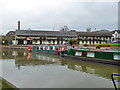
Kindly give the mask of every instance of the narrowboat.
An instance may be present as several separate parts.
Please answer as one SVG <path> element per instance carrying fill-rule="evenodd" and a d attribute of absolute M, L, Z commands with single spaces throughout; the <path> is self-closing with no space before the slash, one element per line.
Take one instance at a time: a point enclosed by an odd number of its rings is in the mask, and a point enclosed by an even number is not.
<path fill-rule="evenodd" d="M 58 54 L 58 55 L 61 54 L 67 54 L 68 50 L 72 47 L 68 45 L 40 45 L 38 46 L 28 46 L 28 51 L 32 52 L 30 51 L 35 51 L 47 53 Z"/>
<path fill-rule="evenodd" d="M 104 49 L 77 49 L 80 47 L 74 47 L 74 49 L 69 45 L 63 45 L 65 46 L 61 45 L 41 45 L 37 46 L 30 46 L 28 47 L 28 51 L 32 52 L 33 51 L 48 53 L 57 54 L 68 58 L 81 60 L 86 61 L 86 60 L 89 61 L 95 62 L 106 63 L 111 64 L 120 65 L 120 54 L 119 50 L 117 51 L 108 50 Z"/>
<path fill-rule="evenodd" d="M 75 49 L 77 50 L 73 49 L 71 50 L 69 50 L 67 54 L 71 56 L 81 57 L 92 58 L 100 59 L 109 60 L 120 61 L 120 52 L 118 51 L 114 51 L 103 49 Z"/>
<path fill-rule="evenodd" d="M 87 50 L 89 49 L 75 49 L 77 50 L 73 49 L 71 50 L 69 50 L 67 54 L 68 55 L 64 57 L 67 58 L 78 60 L 87 61 L 100 63 L 109 64 L 120 66 L 120 52 L 118 51 L 105 50 L 97 49 L 94 50 L 92 49 Z"/>

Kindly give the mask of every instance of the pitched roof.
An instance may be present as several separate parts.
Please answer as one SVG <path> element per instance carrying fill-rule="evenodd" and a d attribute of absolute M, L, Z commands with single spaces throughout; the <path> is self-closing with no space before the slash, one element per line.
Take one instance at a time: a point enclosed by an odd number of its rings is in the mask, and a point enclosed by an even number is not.
<path fill-rule="evenodd" d="M 58 37 L 63 36 L 69 36 L 76 37 L 78 35 L 74 32 L 62 31 L 47 31 L 33 30 L 16 30 L 16 35 L 23 35 L 36 36 L 60 36 Z"/>
<path fill-rule="evenodd" d="M 63 36 L 70 37 L 84 36 L 89 36 L 87 37 L 92 36 L 97 36 L 95 37 L 100 36 L 104 36 L 102 37 L 110 36 L 111 37 L 113 33 L 114 32 L 112 32 L 105 30 L 90 32 L 77 32 L 63 31 L 48 31 L 34 30 L 16 30 L 16 35 L 18 35 L 25 36 L 23 35 L 28 36 L 26 35 L 31 36 L 50 36 L 63 37 Z"/>
<path fill-rule="evenodd" d="M 112 31 L 113 35 L 116 31 L 119 35 L 120 34 L 120 30 L 116 30 Z"/>
<path fill-rule="evenodd" d="M 80 36 L 89 36 L 87 37 L 92 36 L 112 36 L 112 32 L 108 31 L 102 31 L 104 30 L 100 31 L 90 32 L 77 32 L 77 35 Z"/>

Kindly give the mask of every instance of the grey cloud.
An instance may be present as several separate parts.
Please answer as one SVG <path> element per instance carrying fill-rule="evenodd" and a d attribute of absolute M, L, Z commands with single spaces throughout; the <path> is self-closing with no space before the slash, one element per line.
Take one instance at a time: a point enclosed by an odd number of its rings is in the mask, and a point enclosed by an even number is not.
<path fill-rule="evenodd" d="M 21 22 L 21 28 L 24 29 L 30 28 L 33 29 L 51 29 L 54 27 L 55 29 L 59 29 L 65 25 L 67 25 L 70 29 L 74 29 L 84 31 L 87 27 L 91 27 L 92 29 L 96 28 L 101 29 L 107 29 L 111 30 L 119 28 L 118 27 L 118 10 L 117 2 L 78 2 L 74 3 L 69 3 L 67 4 L 63 7 L 52 9 L 44 9 L 47 10 L 42 12 L 38 10 L 40 9 L 39 8 L 34 10 L 34 9 L 27 11 L 18 13 L 9 11 L 10 10 L 6 10 L 6 12 L 4 12 L 3 19 L 3 29 L 5 32 L 5 33 L 9 30 L 15 30 L 17 27 L 17 21 L 20 20 Z"/>

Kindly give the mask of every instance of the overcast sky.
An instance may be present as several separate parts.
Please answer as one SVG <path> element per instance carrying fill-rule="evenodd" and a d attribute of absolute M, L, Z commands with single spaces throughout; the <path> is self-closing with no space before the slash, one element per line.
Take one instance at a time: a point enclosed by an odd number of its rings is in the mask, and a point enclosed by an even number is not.
<path fill-rule="evenodd" d="M 58 30 L 66 25 L 70 29 L 74 29 L 80 31 L 86 31 L 86 28 L 90 27 L 93 31 L 96 27 L 97 30 L 103 29 L 106 30 L 113 30 L 118 29 L 118 0 L 77 0 L 0 0 L 0 17 L 1 21 L 0 22 L 1 34 L 6 34 L 8 31 L 17 29 L 17 21 L 21 21 L 21 29 L 29 29 L 27 28 L 34 29 L 51 29 L 55 28 L 55 30 Z"/>

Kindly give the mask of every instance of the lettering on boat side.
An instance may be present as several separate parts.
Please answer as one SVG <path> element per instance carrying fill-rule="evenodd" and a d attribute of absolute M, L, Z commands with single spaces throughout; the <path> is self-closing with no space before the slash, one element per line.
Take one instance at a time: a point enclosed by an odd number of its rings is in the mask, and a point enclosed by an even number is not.
<path fill-rule="evenodd" d="M 87 57 L 95 57 L 95 54 L 92 52 L 87 52 Z"/>
<path fill-rule="evenodd" d="M 82 56 L 82 52 L 76 52 L 75 55 L 78 56 Z"/>

